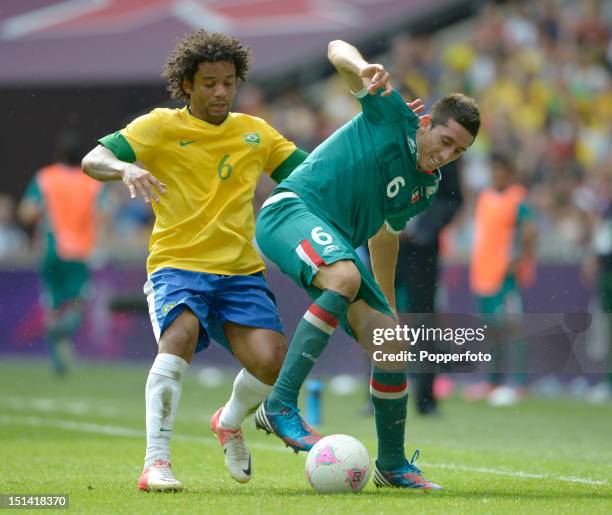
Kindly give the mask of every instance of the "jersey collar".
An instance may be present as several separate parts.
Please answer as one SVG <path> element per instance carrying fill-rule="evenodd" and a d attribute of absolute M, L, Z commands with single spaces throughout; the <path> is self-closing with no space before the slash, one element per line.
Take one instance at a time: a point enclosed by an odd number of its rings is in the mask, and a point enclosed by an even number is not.
<path fill-rule="evenodd" d="M 417 171 L 420 175 L 420 177 L 432 183 L 441 181 L 441 173 L 439 168 L 434 170 L 421 170 L 417 168 Z"/>
<path fill-rule="evenodd" d="M 204 124 L 202 125 L 213 130 L 217 130 L 225 127 L 233 116 L 233 112 L 229 112 L 226 118 L 222 123 L 218 125 L 212 124 L 193 115 L 190 110 L 189 105 L 187 105 L 182 109 L 190 119 L 194 120 L 198 123 Z"/>

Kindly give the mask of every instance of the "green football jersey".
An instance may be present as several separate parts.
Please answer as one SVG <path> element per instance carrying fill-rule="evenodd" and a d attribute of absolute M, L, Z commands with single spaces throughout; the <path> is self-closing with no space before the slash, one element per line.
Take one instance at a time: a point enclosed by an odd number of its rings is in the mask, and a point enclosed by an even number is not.
<path fill-rule="evenodd" d="M 416 145 L 417 117 L 397 92 L 393 91 L 391 95 L 385 97 L 361 93 L 357 95 L 362 106 L 362 112 L 340 128 L 312 152 L 309 156 L 277 189 L 293 191 L 319 216 L 335 226 L 355 248 L 365 244 L 369 238 L 378 232 L 385 222 L 393 232 L 401 231 L 408 220 L 429 206 L 437 190 L 440 177 L 439 171 L 423 172 L 417 169 L 418 150 Z"/>

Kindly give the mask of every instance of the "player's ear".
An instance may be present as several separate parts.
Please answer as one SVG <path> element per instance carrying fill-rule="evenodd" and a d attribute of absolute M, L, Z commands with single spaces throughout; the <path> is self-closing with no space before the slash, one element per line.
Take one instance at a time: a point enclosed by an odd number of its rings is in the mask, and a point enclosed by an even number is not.
<path fill-rule="evenodd" d="M 427 114 L 424 115 L 419 117 L 419 126 L 420 128 L 425 130 L 429 130 L 431 126 L 431 116 Z"/>
<path fill-rule="evenodd" d="M 185 78 L 182 82 L 182 87 L 184 91 L 187 95 L 191 95 L 191 94 L 193 90 L 193 86 L 192 82 Z"/>

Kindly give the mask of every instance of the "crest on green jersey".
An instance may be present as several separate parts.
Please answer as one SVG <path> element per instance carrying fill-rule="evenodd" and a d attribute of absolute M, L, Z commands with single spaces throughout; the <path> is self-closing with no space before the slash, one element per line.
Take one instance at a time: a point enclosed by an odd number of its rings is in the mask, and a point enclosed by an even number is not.
<path fill-rule="evenodd" d="M 252 149 L 256 148 L 260 143 L 261 142 L 259 133 L 257 132 L 252 132 L 254 133 L 249 133 L 243 134 L 243 141 Z"/>
<path fill-rule="evenodd" d="M 407 142 L 410 150 L 412 154 L 416 153 L 416 144 L 414 140 L 412 138 L 408 137 L 407 138 Z"/>

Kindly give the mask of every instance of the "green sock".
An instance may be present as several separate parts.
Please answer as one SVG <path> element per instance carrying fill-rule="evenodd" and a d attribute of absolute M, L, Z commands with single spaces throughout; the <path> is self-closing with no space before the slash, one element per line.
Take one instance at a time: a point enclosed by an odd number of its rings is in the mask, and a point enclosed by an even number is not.
<path fill-rule="evenodd" d="M 333 291 L 325 290 L 308 310 L 298 325 L 279 375 L 268 399 L 267 406 L 272 409 L 278 409 L 282 406 L 281 401 L 296 406 L 300 388 L 317 360 L 325 348 L 339 320 L 347 311 L 349 304 L 348 300 L 342 295 Z"/>
<path fill-rule="evenodd" d="M 59 345 L 61 339 L 55 336 L 49 332 L 47 332 L 46 337 L 46 343 L 51 363 L 52 370 L 56 375 L 61 376 L 65 375 L 67 368 L 60 350 Z"/>
<path fill-rule="evenodd" d="M 77 332 L 81 324 L 83 316 L 83 309 L 77 306 L 72 306 L 63 310 L 62 314 L 57 318 L 53 324 L 48 330 L 49 335 L 53 338 L 73 337 Z"/>
<path fill-rule="evenodd" d="M 407 392 L 407 373 L 395 372 L 386 372 L 373 368 L 370 385 L 371 398 L 374 405 L 378 444 L 377 464 L 384 470 L 394 469 L 402 465 L 405 459 L 404 443 L 408 393 Z"/>

